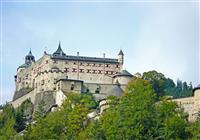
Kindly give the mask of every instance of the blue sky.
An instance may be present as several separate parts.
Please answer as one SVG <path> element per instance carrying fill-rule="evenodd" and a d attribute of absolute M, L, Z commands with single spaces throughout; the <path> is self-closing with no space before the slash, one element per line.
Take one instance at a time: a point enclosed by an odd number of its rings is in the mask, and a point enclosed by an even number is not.
<path fill-rule="evenodd" d="M 117 57 L 119 50 L 123 49 L 125 56 L 125 63 L 124 68 L 132 73 L 156 70 L 162 73 L 176 81 L 178 78 L 184 81 L 191 82 L 195 85 L 200 84 L 199 77 L 199 13 L 198 3 L 184 2 L 139 2 L 134 3 L 128 2 L 118 3 L 120 2 L 81 2 L 77 3 L 63 2 L 14 2 L 3 2 L 2 9 L 2 44 L 3 50 L 1 54 L 3 58 L 2 63 L 3 68 L 2 75 L 2 95 L 1 104 L 11 100 L 15 89 L 13 76 L 16 74 L 16 68 L 24 62 L 24 58 L 30 49 L 37 59 L 41 57 L 46 47 L 48 53 L 53 53 L 57 48 L 59 40 L 64 51 L 68 54 L 75 54 L 78 50 L 82 56 L 93 56 L 102 57 L 104 52 L 109 57 L 113 58 Z"/>

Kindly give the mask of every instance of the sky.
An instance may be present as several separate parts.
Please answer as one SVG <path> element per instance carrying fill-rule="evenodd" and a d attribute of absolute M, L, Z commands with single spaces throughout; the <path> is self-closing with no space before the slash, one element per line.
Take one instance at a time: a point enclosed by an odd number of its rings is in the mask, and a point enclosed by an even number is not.
<path fill-rule="evenodd" d="M 153 70 L 163 73 L 166 77 L 170 77 L 176 82 L 177 78 L 187 82 L 192 82 L 195 87 L 200 81 L 200 63 L 199 56 L 200 52 L 199 45 L 199 6 L 197 1 L 183 0 L 179 0 L 171 2 L 167 0 L 163 1 L 91 1 L 92 0 L 75 2 L 43 0 L 44 1 L 25 1 L 12 0 L 1 2 L 1 76 L 1 104 L 11 100 L 15 90 L 14 76 L 18 66 L 24 63 L 24 58 L 31 49 L 34 56 L 38 59 L 42 56 L 45 50 L 49 53 L 53 53 L 57 48 L 59 41 L 61 42 L 61 46 L 65 53 L 69 55 L 74 55 L 78 52 L 83 56 L 88 56 L 103 57 L 103 53 L 106 53 L 106 57 L 113 58 L 117 58 L 118 52 L 122 49 L 125 55 L 125 61 L 124 68 L 133 74 L 138 72 L 142 73 L 146 71 Z"/>

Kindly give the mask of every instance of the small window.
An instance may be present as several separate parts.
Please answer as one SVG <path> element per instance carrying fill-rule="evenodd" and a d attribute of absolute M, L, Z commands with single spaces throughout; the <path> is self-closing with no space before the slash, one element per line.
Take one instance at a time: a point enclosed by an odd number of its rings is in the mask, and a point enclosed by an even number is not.
<path fill-rule="evenodd" d="M 72 63 L 75 65 L 76 65 L 76 62 Z"/>
<path fill-rule="evenodd" d="M 95 93 L 98 93 L 96 94 L 100 93 L 100 89 L 98 88 L 96 88 Z"/>
<path fill-rule="evenodd" d="M 71 90 L 74 90 L 74 84 L 71 85 Z"/>
<path fill-rule="evenodd" d="M 91 70 L 87 69 L 87 73 L 90 73 L 90 71 Z"/>
<path fill-rule="evenodd" d="M 64 68 L 64 72 L 66 73 L 69 72 L 69 68 Z"/>
<path fill-rule="evenodd" d="M 84 73 L 84 69 L 80 69 L 79 72 Z"/>
<path fill-rule="evenodd" d="M 73 67 L 72 72 L 77 72 L 77 70 L 78 69 L 74 68 Z"/>
<path fill-rule="evenodd" d="M 48 64 L 48 60 L 46 60 L 46 64 Z"/>

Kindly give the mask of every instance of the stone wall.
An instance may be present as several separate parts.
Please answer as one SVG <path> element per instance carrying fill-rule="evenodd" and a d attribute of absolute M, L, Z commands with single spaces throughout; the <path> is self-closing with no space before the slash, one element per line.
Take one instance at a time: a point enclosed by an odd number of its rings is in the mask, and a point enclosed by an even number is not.
<path fill-rule="evenodd" d="M 44 102 L 44 106 L 43 107 L 45 111 L 46 111 L 50 110 L 52 106 L 56 105 L 56 92 L 54 91 L 44 91 L 46 92 L 41 92 L 36 94 L 34 104 L 34 110 L 37 110 L 38 106 L 42 101 Z"/>
<path fill-rule="evenodd" d="M 64 80 L 59 80 L 57 83 L 57 91 L 61 90 L 62 91 L 65 93 L 71 93 L 69 92 L 78 93 L 82 93 L 83 91 L 82 92 L 83 85 L 83 81 L 77 80 L 63 79 Z"/>
<path fill-rule="evenodd" d="M 19 98 L 11 102 L 12 106 L 15 108 L 19 107 L 25 100 L 30 99 L 33 104 L 35 100 L 35 95 L 34 91 L 32 91 Z"/>
<path fill-rule="evenodd" d="M 200 110 L 200 89 L 198 89 L 194 91 L 194 95 L 193 97 L 181 98 L 172 100 L 176 102 L 177 102 L 178 105 L 183 108 L 185 112 L 187 112 L 189 116 L 188 119 L 188 120 L 192 122 L 195 121 L 198 115 L 198 113 Z"/>

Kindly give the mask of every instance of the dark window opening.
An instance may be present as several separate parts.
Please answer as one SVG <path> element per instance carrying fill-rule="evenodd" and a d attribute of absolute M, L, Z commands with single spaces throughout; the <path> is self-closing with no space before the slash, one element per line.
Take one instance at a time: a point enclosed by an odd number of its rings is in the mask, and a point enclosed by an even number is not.
<path fill-rule="evenodd" d="M 84 73 L 84 69 L 80 69 L 79 72 Z"/>
<path fill-rule="evenodd" d="M 96 94 L 100 93 L 100 89 L 98 88 L 96 88 L 95 93 L 98 93 Z"/>
<path fill-rule="evenodd" d="M 71 90 L 74 90 L 74 84 L 71 85 Z"/>
<path fill-rule="evenodd" d="M 91 70 L 87 69 L 87 73 L 90 73 L 90 71 Z"/>
<path fill-rule="evenodd" d="M 78 69 L 74 68 L 73 67 L 72 72 L 77 72 L 77 70 Z"/>

